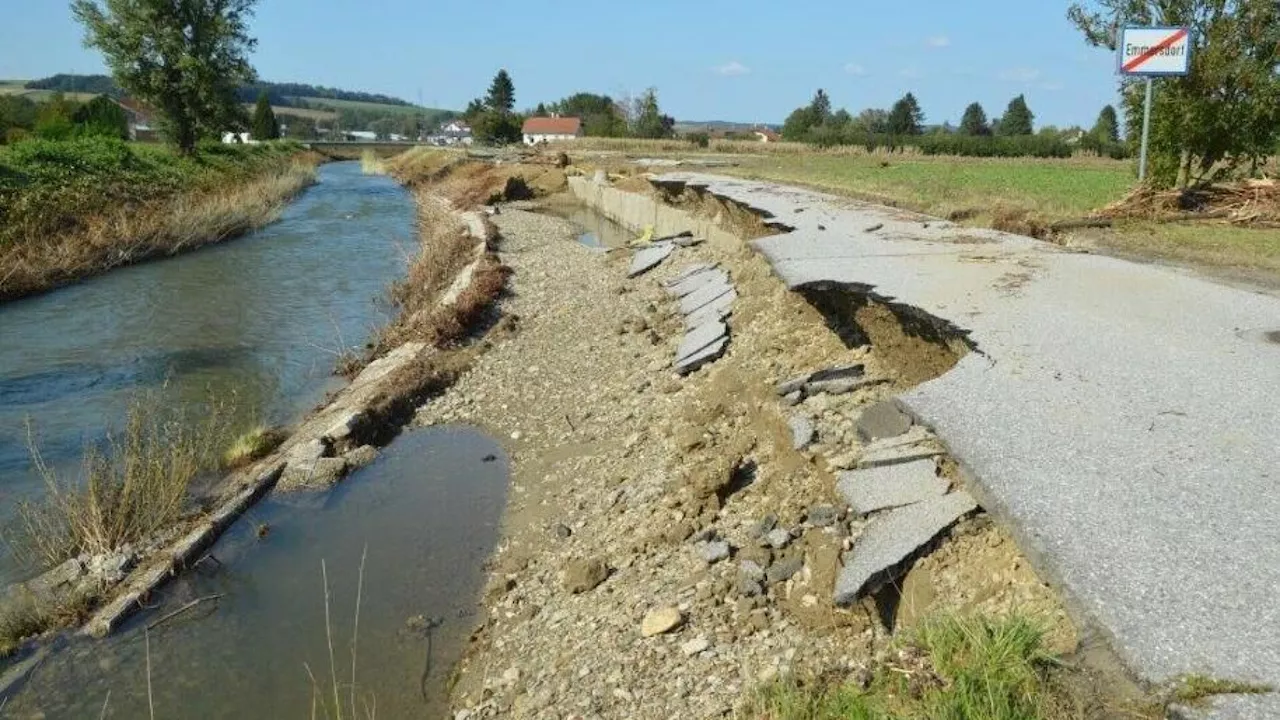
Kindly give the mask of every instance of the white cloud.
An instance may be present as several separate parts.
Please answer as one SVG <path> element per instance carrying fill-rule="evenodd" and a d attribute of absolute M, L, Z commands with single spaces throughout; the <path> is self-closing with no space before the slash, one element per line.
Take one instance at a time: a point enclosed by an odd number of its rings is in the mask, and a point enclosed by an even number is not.
<path fill-rule="evenodd" d="M 846 74 L 859 77 L 868 75 L 868 72 L 865 67 L 860 64 L 851 62 L 846 64 L 844 67 L 844 71 Z"/>
<path fill-rule="evenodd" d="M 950 46 L 951 42 L 948 36 L 944 35 L 935 35 L 937 36 L 932 36 L 926 39 L 926 46 L 934 48 L 944 48 Z"/>
<path fill-rule="evenodd" d="M 1063 89 L 1064 87 L 1063 83 L 1056 81 L 1051 81 L 1040 84 L 1040 88 L 1049 91 L 1058 91 Z"/>
<path fill-rule="evenodd" d="M 1037 69 L 1022 67 L 1005 69 L 999 73 L 999 77 L 1002 81 L 1026 84 L 1033 83 L 1041 77 L 1041 71 Z"/>
<path fill-rule="evenodd" d="M 898 74 L 902 77 L 908 79 L 919 79 L 923 77 L 923 73 L 918 69 L 914 67 L 909 67 L 900 70 Z"/>
<path fill-rule="evenodd" d="M 750 68 L 735 60 L 716 67 L 712 69 L 716 73 L 723 76 L 736 76 L 745 75 L 750 73 Z"/>

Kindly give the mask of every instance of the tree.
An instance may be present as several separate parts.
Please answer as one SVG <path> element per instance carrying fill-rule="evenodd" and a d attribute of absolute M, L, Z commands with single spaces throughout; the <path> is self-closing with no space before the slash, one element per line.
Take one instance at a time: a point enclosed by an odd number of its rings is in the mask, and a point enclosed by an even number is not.
<path fill-rule="evenodd" d="M 546 111 L 564 116 L 581 118 L 584 134 L 588 136 L 613 137 L 622 137 L 628 135 L 628 124 L 625 109 L 609 96 L 583 92 L 578 92 L 546 107 Z"/>
<path fill-rule="evenodd" d="M 289 138 L 301 140 L 312 140 L 318 137 L 318 128 L 316 120 L 307 117 L 292 115 L 288 115 L 284 135 Z"/>
<path fill-rule="evenodd" d="M 545 104 L 540 102 L 533 111 L 532 115 L 536 117 L 545 117 L 549 116 L 549 112 Z"/>
<path fill-rule="evenodd" d="M 991 131 L 985 111 L 978 102 L 973 102 L 965 110 L 960 125 L 959 131 L 961 135 L 978 136 L 990 135 Z"/>
<path fill-rule="evenodd" d="M 505 69 L 500 69 L 493 80 L 483 103 L 491 110 L 502 113 L 510 113 L 515 105 L 515 95 L 514 86 L 510 76 Z"/>
<path fill-rule="evenodd" d="M 830 98 L 823 89 L 818 89 L 809 105 L 797 109 L 790 114 L 784 123 L 782 133 L 786 139 L 800 141 L 807 140 L 811 130 L 815 128 L 829 123 L 832 117 L 831 104 Z"/>
<path fill-rule="evenodd" d="M 1117 114 L 1115 108 L 1111 105 L 1106 105 L 1100 112 L 1097 120 L 1090 134 L 1097 143 L 1112 144 L 1119 142 L 1119 131 Z"/>
<path fill-rule="evenodd" d="M 128 119 L 124 111 L 114 100 L 104 95 L 98 95 L 75 111 L 72 116 L 78 132 L 85 135 L 111 137 L 129 140 Z"/>
<path fill-rule="evenodd" d="M 907 135 L 920 135 L 922 131 L 922 126 L 924 119 L 924 115 L 913 94 L 909 92 L 894 104 L 889 113 L 888 120 L 888 129 L 889 133 L 896 136 Z"/>
<path fill-rule="evenodd" d="M 247 57 L 256 44 L 246 28 L 256 0 L 103 0 L 105 7 L 98 6 L 97 0 L 73 0 L 73 15 L 86 27 L 85 44 L 101 50 L 116 82 L 128 93 L 160 109 L 165 133 L 182 154 L 192 154 L 200 137 L 243 125 L 244 113 L 236 98 L 236 87 L 256 79 Z"/>
<path fill-rule="evenodd" d="M 389 140 L 392 133 L 396 128 L 396 120 L 389 117 L 384 117 L 368 123 L 369 130 L 375 133 L 375 138 L 380 141 Z"/>
<path fill-rule="evenodd" d="M 34 133 L 38 138 L 53 140 L 64 140 L 71 137 L 75 129 L 72 118 L 75 109 L 71 103 L 67 101 L 61 92 L 56 92 L 50 100 L 40 105 L 37 111 L 34 126 Z"/>
<path fill-rule="evenodd" d="M 889 113 L 883 109 L 871 108 L 862 110 L 854 121 L 854 125 L 862 132 L 866 134 L 884 134 L 889 132 Z"/>
<path fill-rule="evenodd" d="M 674 120 L 668 116 L 662 114 L 659 105 L 655 88 L 649 88 L 636 101 L 636 106 L 633 133 L 636 137 L 647 138 L 670 138 L 674 133 Z"/>
<path fill-rule="evenodd" d="M 1263 158 L 1273 152 L 1280 127 L 1280 78 L 1274 70 L 1280 63 L 1280 6 L 1270 0 L 1091 0 L 1071 5 L 1068 16 L 1090 44 L 1115 50 L 1118 38 L 1114 28 L 1124 25 L 1191 26 L 1190 75 L 1159 79 L 1153 104 L 1150 149 L 1150 180 L 1158 186 L 1170 186 L 1213 181 L 1247 165 L 1252 173 Z M 1131 143 L 1140 136 L 1144 84 L 1136 78 L 1121 79 L 1121 90 Z"/>
<path fill-rule="evenodd" d="M 472 124 L 473 135 L 477 142 L 493 144 L 502 144 L 520 142 L 522 138 L 522 120 L 517 116 L 508 112 L 500 112 L 489 110 L 478 116 Z"/>
<path fill-rule="evenodd" d="M 256 140 L 271 140 L 278 139 L 280 135 L 279 124 L 270 103 L 268 95 L 265 91 L 259 94 L 256 104 L 251 124 L 251 136 Z"/>
<path fill-rule="evenodd" d="M 1024 136 L 1033 134 L 1033 127 L 1034 115 L 1027 105 L 1024 96 L 1020 94 L 1011 100 L 999 124 L 1000 135 L 1011 136 Z"/>

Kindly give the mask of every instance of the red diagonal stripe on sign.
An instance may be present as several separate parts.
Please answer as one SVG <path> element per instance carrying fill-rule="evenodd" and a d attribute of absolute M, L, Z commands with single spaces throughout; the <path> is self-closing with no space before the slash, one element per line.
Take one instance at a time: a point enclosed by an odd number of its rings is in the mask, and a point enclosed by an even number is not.
<path fill-rule="evenodd" d="M 1186 37 L 1189 32 L 1185 29 L 1180 29 L 1173 35 L 1150 48 L 1144 53 L 1122 66 L 1123 71 L 1130 72 L 1140 65 L 1154 57 L 1162 51 Z"/>

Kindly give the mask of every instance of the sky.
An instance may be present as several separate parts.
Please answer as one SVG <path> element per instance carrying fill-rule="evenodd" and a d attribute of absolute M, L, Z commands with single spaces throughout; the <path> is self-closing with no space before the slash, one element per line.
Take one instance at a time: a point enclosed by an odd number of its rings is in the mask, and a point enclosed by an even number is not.
<path fill-rule="evenodd" d="M 958 122 L 967 103 L 979 101 L 991 117 L 999 117 L 1011 97 L 1023 93 L 1040 124 L 1091 126 L 1102 106 L 1116 101 L 1115 57 L 1108 51 L 1089 47 L 1065 18 L 1067 2 L 1012 0 L 869 2 L 865 0 L 808 0 L 792 3 L 752 0 L 648 0 L 644 2 L 565 0 L 440 2 L 431 0 L 260 0 L 251 27 L 259 43 L 252 60 L 262 80 L 300 82 L 388 94 L 430 106 L 457 109 L 484 93 L 494 73 L 505 66 L 513 77 L 519 109 L 584 90 L 620 98 L 655 86 L 663 110 L 679 119 L 777 123 L 824 87 L 836 108 L 888 107 L 907 90 L 916 94 L 929 123 Z M 10 7 L 0 28 L 0 79 L 32 79 L 58 73 L 105 73 L 99 53 L 83 47 L 81 30 L 61 0 L 4 0 Z"/>

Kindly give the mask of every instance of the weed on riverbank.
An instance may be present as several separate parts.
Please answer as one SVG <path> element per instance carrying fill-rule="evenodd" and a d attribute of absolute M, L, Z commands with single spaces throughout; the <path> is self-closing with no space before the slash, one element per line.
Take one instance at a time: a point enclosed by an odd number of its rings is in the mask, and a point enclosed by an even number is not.
<path fill-rule="evenodd" d="M 315 159 L 288 143 L 244 147 L 208 145 L 193 159 L 176 156 L 161 148 L 100 138 L 67 141 L 28 141 L 0 150 L 0 301 L 32 294 L 116 267 L 161 255 L 173 254 L 249 231 L 275 220 L 286 201 L 314 181 Z"/>
<path fill-rule="evenodd" d="M 982 718 L 986 720 L 1059 720 L 1096 716 L 1096 702 L 1074 696 L 1058 679 L 1066 670 L 1061 661 L 1045 648 L 1045 631 L 1028 618 L 1015 615 L 1004 618 L 943 616 L 926 622 L 870 666 L 845 677 L 828 677 L 805 680 L 786 678 L 759 689 L 737 713 L 742 720 L 888 720 L 892 718 Z M 1158 718 L 1153 707 L 1107 708 L 1105 717 L 1116 713 L 1135 718 Z"/>
<path fill-rule="evenodd" d="M 80 479 L 63 478 L 42 459 L 33 436 L 30 441 L 33 464 L 44 481 L 47 492 L 43 498 L 18 505 L 20 524 L 14 546 L 32 563 L 49 568 L 82 554 L 96 555 L 112 552 L 129 543 L 138 543 L 174 526 L 186 511 L 192 482 L 200 473 L 217 468 L 230 434 L 230 412 L 226 406 L 213 403 L 196 417 L 194 411 L 168 409 L 157 394 L 142 395 L 131 404 L 123 430 L 110 434 L 103 447 L 90 446 L 85 452 Z"/>

